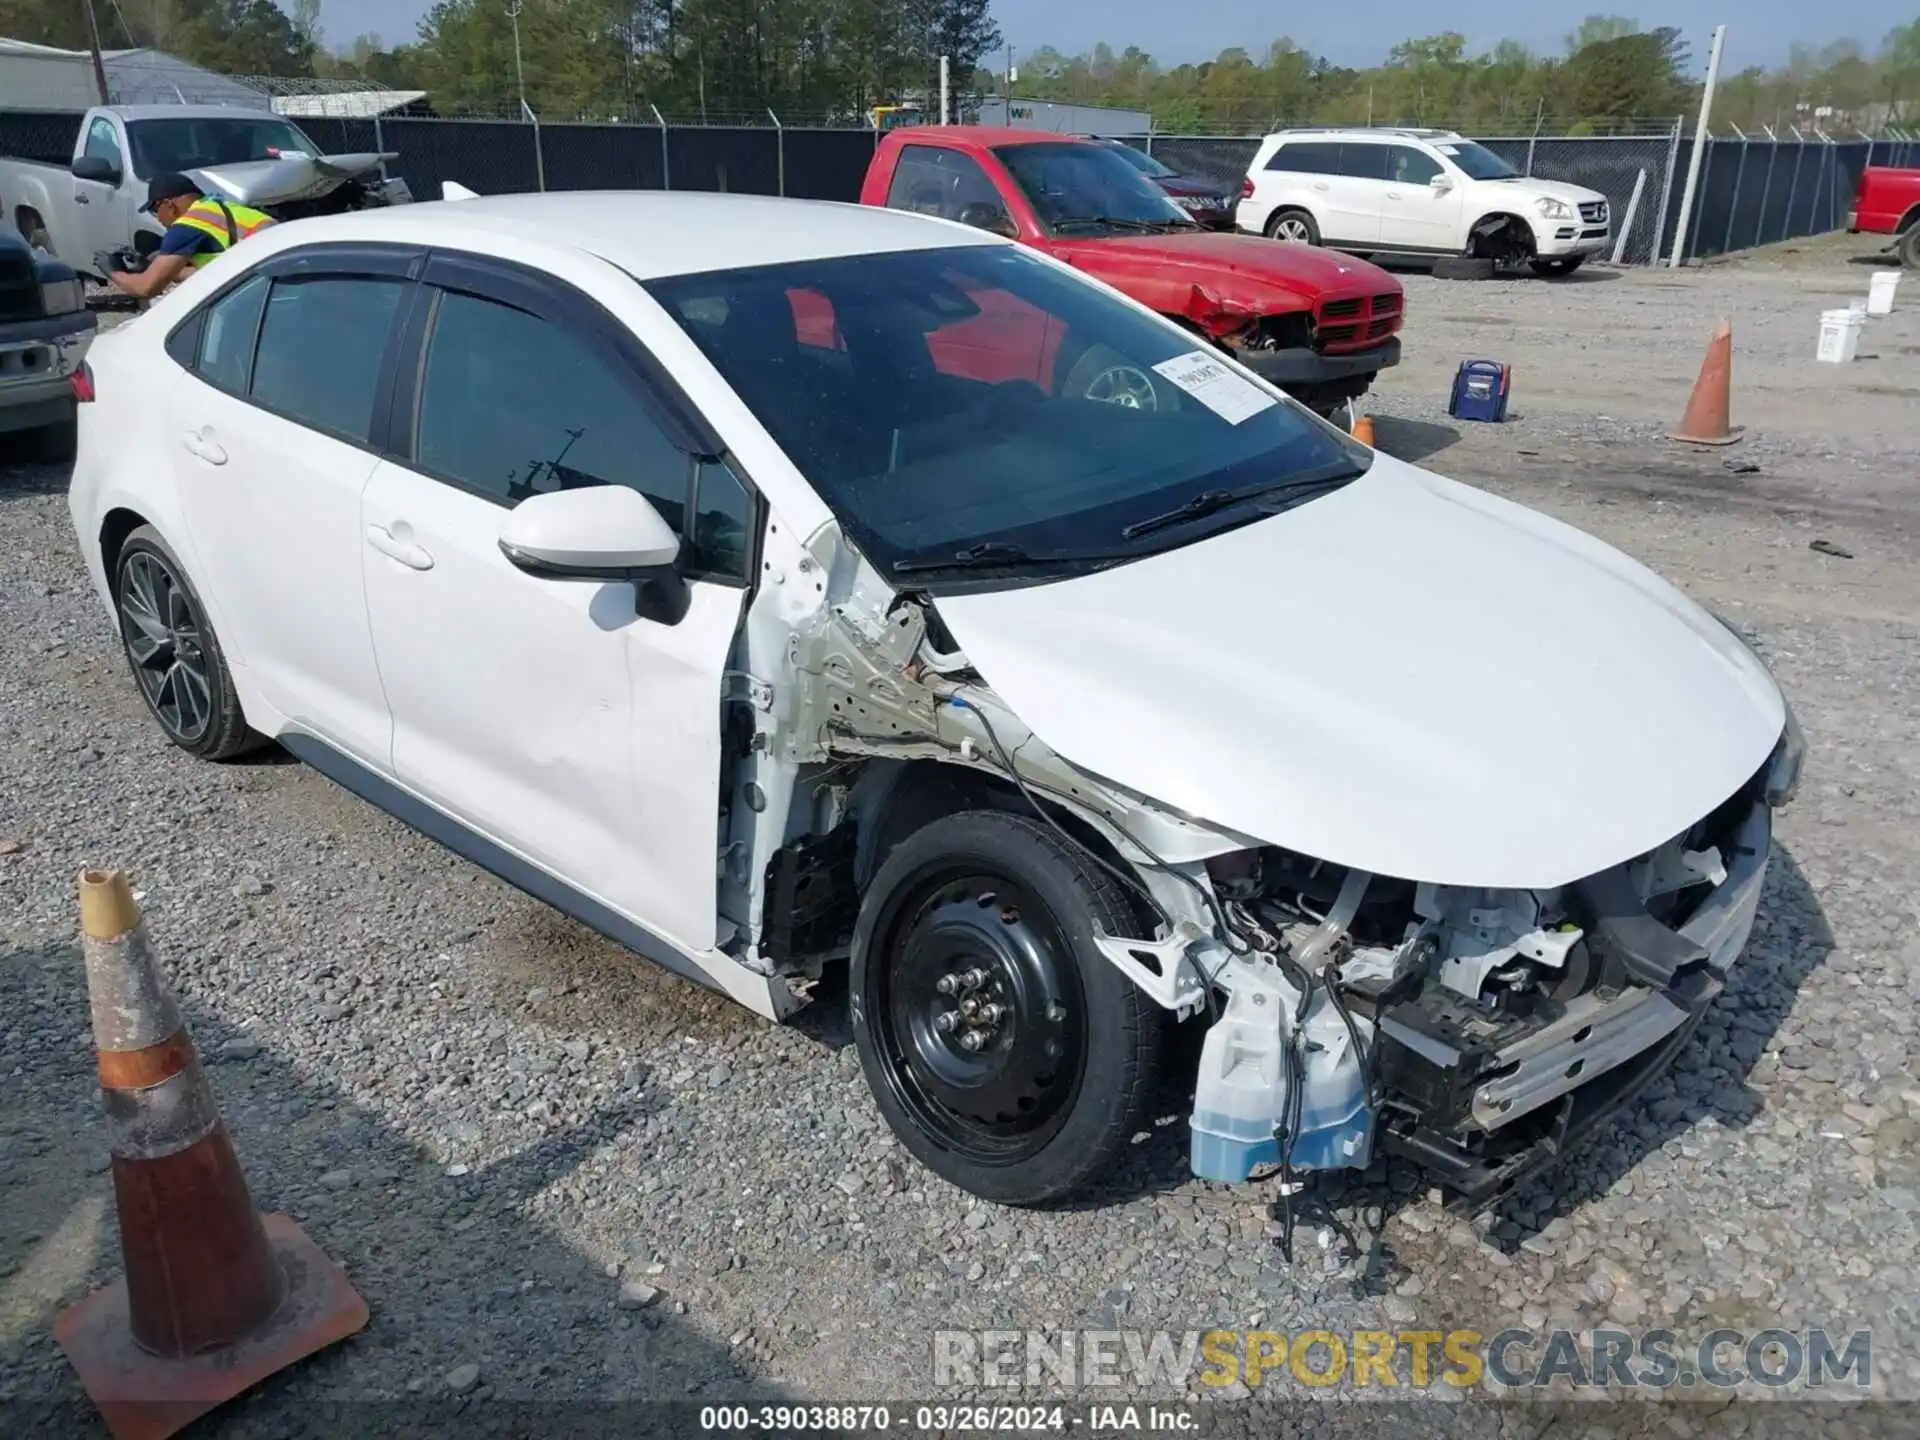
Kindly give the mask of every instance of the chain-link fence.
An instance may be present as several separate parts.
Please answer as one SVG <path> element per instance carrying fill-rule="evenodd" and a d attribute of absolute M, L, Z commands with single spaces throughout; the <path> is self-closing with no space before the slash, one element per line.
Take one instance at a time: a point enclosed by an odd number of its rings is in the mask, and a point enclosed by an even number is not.
<path fill-rule="evenodd" d="M 437 199 L 446 180 L 485 194 L 541 190 L 656 189 L 722 191 L 844 201 L 856 201 L 880 133 L 870 128 L 800 127 L 770 113 L 747 124 L 678 123 L 656 115 L 651 123 L 429 118 L 416 115 L 292 116 L 323 153 L 392 152 L 389 168 L 421 199 Z M 1688 259 L 1841 229 L 1865 165 L 1920 165 L 1920 138 L 1894 131 L 1887 138 L 1840 140 L 1821 135 L 1709 140 L 1687 237 Z M 1485 136 L 1478 139 L 1524 173 L 1584 186 L 1609 196 L 1616 240 L 1612 257 L 1629 264 L 1655 263 L 1671 254 L 1692 146 L 1687 118 L 1676 117 L 1664 133 L 1602 136 Z M 1237 187 L 1261 143 L 1256 136 L 1131 136 L 1171 168 Z M 0 154 L 64 165 L 72 153 L 80 115 L 68 112 L 0 110 Z"/>

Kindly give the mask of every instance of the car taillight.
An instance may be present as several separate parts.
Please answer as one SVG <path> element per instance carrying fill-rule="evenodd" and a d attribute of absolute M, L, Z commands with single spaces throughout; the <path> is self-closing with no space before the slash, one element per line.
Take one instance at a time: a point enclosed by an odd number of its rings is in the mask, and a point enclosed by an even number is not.
<path fill-rule="evenodd" d="M 70 384 L 76 401 L 80 403 L 92 403 L 96 398 L 96 389 L 92 371 L 86 363 L 82 362 L 81 366 L 70 375 Z"/>
<path fill-rule="evenodd" d="M 1250 177 L 1243 179 L 1240 193 L 1243 199 L 1249 199 L 1253 197 L 1254 193 L 1254 184 Z"/>

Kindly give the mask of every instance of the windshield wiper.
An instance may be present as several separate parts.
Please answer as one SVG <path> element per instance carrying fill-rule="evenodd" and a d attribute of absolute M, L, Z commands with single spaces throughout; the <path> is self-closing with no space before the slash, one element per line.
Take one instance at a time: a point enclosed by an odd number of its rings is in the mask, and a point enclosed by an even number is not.
<path fill-rule="evenodd" d="M 1135 558 L 1135 553 L 1082 550 L 1053 551 L 1036 554 L 1015 543 L 1000 541 L 984 541 L 940 556 L 911 557 L 894 562 L 890 568 L 894 573 L 908 573 L 1002 566 L 1026 566 L 1089 562 L 1111 562 Z"/>
<path fill-rule="evenodd" d="M 1341 486 L 1364 473 L 1364 469 L 1343 461 L 1277 482 L 1267 482 L 1237 490 L 1219 489 L 1202 490 L 1174 508 L 1129 524 L 1120 531 L 1121 538 L 1132 540 L 1190 520 L 1206 517 L 1248 502 L 1270 497 L 1269 503 L 1261 508 L 1275 512 Z"/>
<path fill-rule="evenodd" d="M 1163 233 L 1172 227 L 1187 228 L 1187 222 L 1171 220 L 1163 221 L 1149 221 L 1107 216 L 1076 216 L 1054 221 L 1054 228 L 1059 229 L 1071 226 L 1100 226 L 1146 233 Z"/>

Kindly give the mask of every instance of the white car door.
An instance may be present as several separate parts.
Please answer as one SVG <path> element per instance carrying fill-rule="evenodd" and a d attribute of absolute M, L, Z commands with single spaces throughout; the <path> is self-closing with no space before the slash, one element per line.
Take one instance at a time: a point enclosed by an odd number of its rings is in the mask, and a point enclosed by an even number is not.
<path fill-rule="evenodd" d="M 321 247 L 282 255 L 251 273 L 202 312 L 196 364 L 174 392 L 170 454 L 193 553 L 188 566 L 217 607 L 222 638 L 262 699 L 283 716 L 368 764 L 386 768 L 391 730 L 368 626 L 362 574 L 361 496 L 376 463 L 370 438 L 383 419 L 381 408 L 411 256 L 392 250 Z"/>
<path fill-rule="evenodd" d="M 1384 155 L 1386 147 L 1376 142 L 1348 140 L 1327 148 L 1339 151 L 1328 179 L 1330 190 L 1323 233 L 1328 243 L 1363 250 L 1380 242 L 1382 217 L 1385 200 Z"/>
<path fill-rule="evenodd" d="M 398 781 L 481 834 L 630 920 L 693 951 L 715 945 L 722 685 L 749 574 L 757 514 L 748 490 L 721 462 L 696 462 L 642 379 L 633 337 L 567 287 L 482 260 L 435 256 L 410 330 L 425 353 L 396 389 L 396 413 L 413 416 L 405 460 L 383 460 L 365 492 L 361 541 L 373 638 L 393 718 L 393 768 Z M 642 615 L 632 583 L 539 577 L 511 564 L 499 546 L 500 524 L 518 501 L 555 488 L 630 484 L 682 535 L 683 586 Z"/>
<path fill-rule="evenodd" d="M 81 264 L 89 263 L 91 255 L 103 249 L 118 249 L 130 243 L 128 217 L 133 208 L 145 200 L 144 190 L 132 175 L 130 165 L 113 118 L 98 114 L 89 124 L 82 152 L 83 156 L 105 162 L 120 177 L 116 183 L 71 178 L 74 212 L 83 235 L 72 259 Z M 129 199 L 131 192 L 139 192 L 135 198 Z"/>
<path fill-rule="evenodd" d="M 1387 176 L 1381 238 L 1384 248 L 1455 253 L 1465 249 L 1464 204 L 1465 178 L 1449 174 L 1437 160 L 1413 145 L 1397 144 L 1385 147 Z"/>

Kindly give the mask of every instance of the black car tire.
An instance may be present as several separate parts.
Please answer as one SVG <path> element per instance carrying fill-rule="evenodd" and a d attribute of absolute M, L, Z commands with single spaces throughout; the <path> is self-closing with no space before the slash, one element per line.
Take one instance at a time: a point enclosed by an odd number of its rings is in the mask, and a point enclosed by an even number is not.
<path fill-rule="evenodd" d="M 1083 1189 L 1121 1156 L 1141 1124 L 1158 1076 L 1164 1017 L 1156 1005 L 1093 944 L 1095 931 L 1124 936 L 1140 926 L 1127 890 L 1084 851 L 1032 816 L 976 809 L 941 817 L 893 848 L 866 891 L 852 946 L 850 994 L 855 1045 L 878 1107 L 900 1142 L 928 1168 L 958 1187 L 994 1203 L 1028 1206 L 1055 1202 Z M 943 1013 L 983 994 L 1008 1012 L 977 1051 L 964 1045 L 979 1019 L 962 1019 L 956 1038 L 940 1028 Z M 955 974 L 989 976 L 964 993 L 939 989 Z"/>
<path fill-rule="evenodd" d="M 1265 232 L 1267 238 L 1290 243 L 1301 243 L 1314 246 L 1321 245 L 1321 233 L 1312 215 L 1304 209 L 1288 207 L 1279 210 L 1269 219 Z M 1288 236 L 1280 234 L 1283 228 L 1297 229 L 1305 233 Z"/>
<path fill-rule="evenodd" d="M 1529 262 L 1535 275 L 1545 278 L 1563 278 L 1570 275 L 1579 269 L 1587 257 L 1582 256 L 1546 258 L 1536 257 Z"/>
<path fill-rule="evenodd" d="M 115 606 L 127 659 L 138 689 L 149 710 L 170 741 L 199 758 L 215 761 L 232 758 L 267 743 L 248 727 L 220 643 L 179 559 L 153 527 L 142 525 L 129 534 L 117 557 L 112 578 Z M 155 621 L 169 636 L 143 658 L 141 652 L 156 641 Z"/>
<path fill-rule="evenodd" d="M 1904 268 L 1920 270 L 1920 220 L 1916 220 L 1901 235 L 1897 249 L 1900 262 Z"/>

